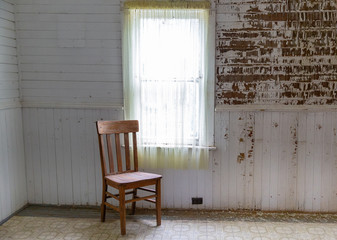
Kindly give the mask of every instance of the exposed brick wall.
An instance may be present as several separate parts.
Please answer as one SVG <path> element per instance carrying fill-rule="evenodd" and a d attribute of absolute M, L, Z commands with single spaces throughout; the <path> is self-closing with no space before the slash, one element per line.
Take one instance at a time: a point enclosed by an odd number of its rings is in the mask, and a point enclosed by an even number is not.
<path fill-rule="evenodd" d="M 292 104 L 296 105 L 307 104 L 337 104 L 337 0 L 320 0 L 316 1 L 296 0 L 272 0 L 268 1 L 230 0 L 218 0 L 217 7 L 217 25 L 216 72 L 217 76 L 216 91 L 217 104 Z"/>

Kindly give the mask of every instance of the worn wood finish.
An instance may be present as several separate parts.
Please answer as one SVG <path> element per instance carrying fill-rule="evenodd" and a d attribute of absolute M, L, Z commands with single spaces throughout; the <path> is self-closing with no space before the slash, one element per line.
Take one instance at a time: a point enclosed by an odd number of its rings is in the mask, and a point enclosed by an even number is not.
<path fill-rule="evenodd" d="M 121 234 L 126 235 L 126 209 L 125 204 L 132 203 L 132 214 L 134 214 L 136 205 L 135 206 L 135 201 L 148 200 L 155 198 L 156 210 L 157 225 L 161 225 L 161 193 L 160 180 L 162 175 L 144 172 L 140 172 L 130 167 L 130 154 L 129 139 L 128 135 L 132 132 L 134 140 L 139 129 L 138 125 L 138 121 L 97 121 L 96 125 L 99 141 L 99 145 L 101 160 L 103 189 L 102 192 L 101 217 L 101 222 L 105 221 L 106 206 L 118 211 L 120 215 Z M 110 134 L 115 134 L 116 159 L 117 169 L 115 172 L 113 167 L 109 167 L 109 173 L 107 170 L 105 162 L 104 142 L 102 141 L 103 135 L 107 135 L 107 146 L 109 158 L 109 165 L 113 165 L 112 146 L 110 139 Z M 123 166 L 121 150 L 120 135 L 124 135 L 125 153 L 125 164 Z M 137 196 L 137 189 L 154 192 L 155 194 L 144 196 Z M 117 208 L 108 202 L 107 201 L 107 197 L 111 197 L 119 201 L 119 207 Z M 110 186 L 118 190 L 118 195 L 107 191 L 107 186 Z M 137 154 L 137 146 L 135 141 L 134 141 L 132 150 L 134 151 L 133 155 Z M 148 190 L 143 186 L 155 185 L 155 190 Z M 126 194 L 132 194 L 133 198 L 129 200 L 124 199 Z M 137 157 L 134 157 L 134 166 L 138 166 Z M 130 192 L 124 192 L 129 189 L 134 189 Z"/>
<path fill-rule="evenodd" d="M 125 151 L 125 158 L 126 166 L 126 170 L 130 170 L 130 155 L 129 140 L 129 136 L 128 134 L 124 134 Z"/>
<path fill-rule="evenodd" d="M 109 164 L 109 168 L 110 172 L 114 172 L 113 156 L 112 150 L 111 147 L 108 147 L 107 151 L 108 151 Z M 111 141 L 111 137 L 110 134 L 108 134 L 106 135 L 107 145 L 110 146 L 112 145 Z M 105 162 L 104 163 L 105 165 Z"/>
<path fill-rule="evenodd" d="M 225 190 L 229 189 L 229 198 L 215 194 L 213 197 L 221 197 L 218 201 L 213 200 L 212 208 L 220 208 L 222 204 L 236 209 L 241 208 L 269 210 L 316 211 L 336 211 L 337 196 L 333 194 L 333 187 L 331 187 L 331 174 L 335 174 L 336 170 L 333 166 L 336 162 L 336 156 L 331 151 L 337 143 L 335 139 L 336 133 L 336 112 L 278 112 L 274 111 L 254 112 L 229 112 L 225 111 L 216 113 L 216 137 L 216 143 L 217 149 L 214 153 L 215 164 L 223 166 L 230 166 L 228 171 L 215 171 L 213 175 L 217 179 L 229 179 L 229 184 L 225 184 L 226 181 L 221 181 L 219 186 L 215 181 L 213 185 Z M 252 186 L 250 178 L 255 179 Z M 246 200 L 243 204 L 241 199 Z M 237 173 L 233 173 L 236 168 Z"/>
<path fill-rule="evenodd" d="M 101 134 L 116 134 L 129 132 L 130 133 L 134 133 L 139 131 L 138 121 L 132 120 L 127 120 L 125 121 L 113 121 L 115 122 L 107 121 L 99 121 L 98 128 L 98 133 Z"/>
<path fill-rule="evenodd" d="M 161 182 L 160 184 L 161 179 L 159 179 L 161 178 L 157 179 L 156 186 L 156 203 L 155 201 L 156 205 L 156 214 L 157 226 L 160 226 L 161 224 Z"/>
<path fill-rule="evenodd" d="M 337 112 L 298 112 L 252 111 L 239 114 L 235 111 L 216 112 L 215 135 L 217 149 L 211 152 L 210 168 L 197 170 L 156 169 L 156 173 L 164 176 L 161 182 L 163 190 L 161 203 L 163 208 L 212 209 L 238 209 L 242 208 L 284 211 L 318 211 L 337 212 L 337 188 L 335 183 L 337 179 L 337 138 L 335 134 L 337 127 Z M 65 204 L 72 205 L 78 202 L 82 205 L 100 205 L 102 188 L 99 149 L 95 127 L 93 123 L 99 119 L 122 119 L 123 115 L 122 111 L 108 110 L 50 109 L 24 108 L 23 112 L 28 193 L 29 202 L 40 204 Z M 191 205 L 191 197 L 203 197 L 204 205 Z M 314 192 L 321 188 L 321 198 L 319 203 L 313 204 Z M 139 201 L 136 207 L 155 208 L 150 202 Z M 73 161 L 82 165 L 80 172 L 72 168 Z M 271 193 L 276 195 L 276 201 L 270 201 Z M 153 171 L 153 169 L 145 169 L 140 166 L 138 171 Z M 241 185 L 237 188 L 231 187 L 233 183 Z M 317 149 L 321 154 L 311 155 Z M 73 191 L 73 188 L 81 189 L 81 192 Z M 277 132 L 281 137 L 272 137 Z M 86 134 L 79 139 L 80 132 Z M 140 189 L 136 195 L 142 196 Z M 241 199 L 240 204 L 233 199 Z M 316 136 L 323 140 L 315 141 Z M 81 178 L 83 182 L 74 180 Z"/>
<path fill-rule="evenodd" d="M 134 160 L 134 167 L 135 171 L 138 171 L 138 157 L 137 146 L 137 142 L 136 133 L 132 133 L 133 145 L 133 147 L 134 151 L 133 149 L 134 156 L 133 154 Z"/>

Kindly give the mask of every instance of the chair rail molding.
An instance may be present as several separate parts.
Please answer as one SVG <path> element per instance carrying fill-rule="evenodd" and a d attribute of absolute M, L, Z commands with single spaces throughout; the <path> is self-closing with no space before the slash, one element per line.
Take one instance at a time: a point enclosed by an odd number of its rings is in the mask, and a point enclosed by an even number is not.
<path fill-rule="evenodd" d="M 8 101 L 0 101 L 0 110 L 8 109 L 17 108 L 21 108 L 21 103 L 19 101 L 15 100 L 10 101 L 6 100 Z"/>
<path fill-rule="evenodd" d="M 123 110 L 123 106 L 118 104 L 108 103 L 78 103 L 58 102 L 22 102 L 22 107 L 25 108 L 42 108 L 59 109 L 57 108 L 66 109 L 106 109 Z"/>
<path fill-rule="evenodd" d="M 286 112 L 292 112 L 292 111 L 296 112 L 301 111 L 316 112 L 337 111 L 337 105 L 292 105 L 272 104 L 260 105 L 254 104 L 248 105 L 250 104 L 240 105 L 230 105 L 218 104 L 215 108 L 216 113 L 217 112 L 228 111 L 265 111 Z"/>

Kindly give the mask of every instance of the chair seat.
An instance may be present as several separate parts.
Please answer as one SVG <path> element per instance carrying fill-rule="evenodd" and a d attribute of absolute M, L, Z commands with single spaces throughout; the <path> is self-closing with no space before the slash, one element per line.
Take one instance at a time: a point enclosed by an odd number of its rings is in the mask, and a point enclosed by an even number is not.
<path fill-rule="evenodd" d="M 118 185 L 124 185 L 138 183 L 143 181 L 147 181 L 156 180 L 162 178 L 162 176 L 157 174 L 149 173 L 145 172 L 141 172 L 137 171 L 138 172 L 132 172 L 119 174 L 113 175 L 109 175 L 105 177 L 107 181 L 109 181 L 113 182 Z"/>

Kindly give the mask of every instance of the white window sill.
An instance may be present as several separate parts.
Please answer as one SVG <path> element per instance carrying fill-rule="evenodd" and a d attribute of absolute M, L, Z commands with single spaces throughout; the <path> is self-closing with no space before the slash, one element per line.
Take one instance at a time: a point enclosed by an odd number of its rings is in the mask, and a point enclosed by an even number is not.
<path fill-rule="evenodd" d="M 190 148 L 203 149 L 207 149 L 211 151 L 214 150 L 216 150 L 216 147 L 214 146 L 198 146 L 184 145 L 180 146 L 168 145 L 139 145 L 142 147 L 149 147 L 166 148 Z"/>
<path fill-rule="evenodd" d="M 188 145 L 179 146 L 167 145 L 138 145 L 141 147 L 146 147 L 163 148 L 174 148 L 179 147 L 184 148 L 188 148 L 205 149 L 211 151 L 212 151 L 216 150 L 216 146 L 195 146 L 195 147 Z M 123 148 L 125 148 L 125 145 L 122 145 Z M 131 146 L 130 147 L 131 149 Z"/>

